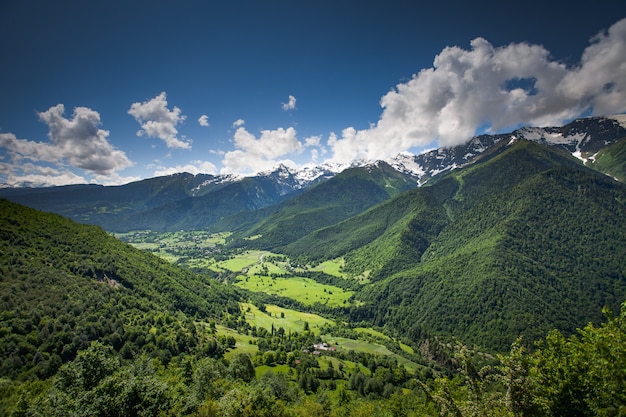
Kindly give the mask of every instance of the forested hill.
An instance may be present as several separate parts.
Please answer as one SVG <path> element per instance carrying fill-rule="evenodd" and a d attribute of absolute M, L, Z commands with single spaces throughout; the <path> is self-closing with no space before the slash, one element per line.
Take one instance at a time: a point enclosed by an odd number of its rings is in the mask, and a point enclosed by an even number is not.
<path fill-rule="evenodd" d="M 91 341 L 99 340 L 112 345 L 127 358 L 142 352 L 161 357 L 166 363 L 173 354 L 200 348 L 204 338 L 193 319 L 205 321 L 224 318 L 227 313 L 239 314 L 238 297 L 232 288 L 217 284 L 212 280 L 181 269 L 144 251 L 137 250 L 109 235 L 99 227 L 81 225 L 54 214 L 44 213 L 0 199 L 0 309 L 3 313 L 0 322 L 0 377 L 25 377 L 30 374 L 45 377 L 53 375 L 62 363 L 73 359 L 79 349 L 85 349 Z"/>
<path fill-rule="evenodd" d="M 374 321 L 399 329 L 427 330 L 456 336 L 467 342 L 506 351 L 516 336 L 523 335 L 528 340 L 535 340 L 554 327 L 568 334 L 590 322 L 598 323 L 603 319 L 598 312 L 605 305 L 615 310 L 626 297 L 626 187 L 603 176 L 565 163 L 559 166 L 552 165 L 544 150 L 533 144 L 522 144 L 490 164 L 451 176 L 459 185 L 459 190 L 446 205 L 454 217 L 431 242 L 418 263 L 378 286 L 370 288 L 369 299 L 378 306 Z M 514 172 L 526 172 L 510 184 L 502 184 L 504 177 L 512 178 Z"/>
<path fill-rule="evenodd" d="M 303 261 L 319 261 L 335 256 L 345 256 L 345 271 L 355 275 L 367 275 L 374 283 L 363 287 L 358 297 L 367 304 L 352 311 L 354 321 L 365 320 L 414 340 L 423 340 L 437 334 L 505 352 L 519 334 L 533 341 L 554 327 L 569 333 L 591 321 L 600 322 L 602 306 L 608 305 L 615 310 L 626 297 L 626 186 L 583 166 L 569 156 L 532 142 L 520 141 L 501 153 L 449 174 L 434 185 L 412 190 L 341 223 L 315 231 L 280 249 L 293 257 L 304 256 Z"/>

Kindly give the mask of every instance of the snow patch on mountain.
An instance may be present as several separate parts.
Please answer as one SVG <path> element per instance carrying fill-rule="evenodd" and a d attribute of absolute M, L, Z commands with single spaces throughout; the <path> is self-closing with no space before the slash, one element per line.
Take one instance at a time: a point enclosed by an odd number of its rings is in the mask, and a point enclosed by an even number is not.
<path fill-rule="evenodd" d="M 209 186 L 214 185 L 222 185 L 231 183 L 239 181 L 244 178 L 242 176 L 229 174 L 227 175 L 219 175 L 206 180 L 196 186 L 192 189 L 192 193 L 194 194 Z"/>
<path fill-rule="evenodd" d="M 416 176 L 420 178 L 426 174 L 426 170 L 424 169 L 422 165 L 417 162 L 414 155 L 410 153 L 406 152 L 398 155 L 394 158 L 387 161 L 393 168 L 400 172 L 410 174 Z"/>
<path fill-rule="evenodd" d="M 507 134 L 485 135 L 476 136 L 464 144 L 449 148 L 441 148 L 425 152 L 419 155 L 401 154 L 389 162 L 395 169 L 405 172 L 411 172 L 417 179 L 418 185 L 422 185 L 430 178 L 441 173 L 472 163 L 479 156 L 503 140 L 507 147 L 512 145 L 520 140 L 527 140 L 536 142 L 546 146 L 554 146 L 565 150 L 585 163 L 594 159 L 600 149 L 626 136 L 626 115 L 617 115 L 606 118 L 597 117 L 578 119 L 562 127 L 524 127 Z"/>

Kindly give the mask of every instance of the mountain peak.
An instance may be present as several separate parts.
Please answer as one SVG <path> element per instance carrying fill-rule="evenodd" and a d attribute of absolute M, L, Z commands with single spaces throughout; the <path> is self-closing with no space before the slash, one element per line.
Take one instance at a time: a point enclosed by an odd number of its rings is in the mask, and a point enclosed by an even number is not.
<path fill-rule="evenodd" d="M 388 162 L 396 169 L 403 172 L 412 172 L 418 180 L 418 184 L 422 185 L 431 178 L 441 173 L 466 165 L 487 152 L 495 152 L 503 150 L 494 146 L 502 142 L 509 146 L 521 139 L 539 143 L 545 146 L 560 148 L 585 163 L 602 149 L 626 137 L 626 115 L 616 115 L 608 117 L 594 117 L 577 119 L 566 125 L 559 127 L 523 127 L 507 134 L 481 135 L 474 137 L 464 144 L 449 148 L 440 148 L 428 151 L 418 155 L 400 154 Z"/>

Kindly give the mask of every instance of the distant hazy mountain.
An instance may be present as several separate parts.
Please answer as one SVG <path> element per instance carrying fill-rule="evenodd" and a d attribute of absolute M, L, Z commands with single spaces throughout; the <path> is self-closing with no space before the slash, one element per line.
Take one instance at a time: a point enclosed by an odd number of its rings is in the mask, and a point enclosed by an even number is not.
<path fill-rule="evenodd" d="M 415 187 L 415 180 L 413 176 L 398 171 L 385 162 L 380 161 L 370 164 L 346 169 L 332 178 L 307 189 L 302 193 L 255 216 L 249 222 L 238 216 L 228 223 L 232 226 L 227 230 L 236 231 L 242 236 L 261 235 L 253 244 L 269 248 L 275 248 L 286 245 L 315 230 L 341 221 L 358 214 L 369 208 Z"/>

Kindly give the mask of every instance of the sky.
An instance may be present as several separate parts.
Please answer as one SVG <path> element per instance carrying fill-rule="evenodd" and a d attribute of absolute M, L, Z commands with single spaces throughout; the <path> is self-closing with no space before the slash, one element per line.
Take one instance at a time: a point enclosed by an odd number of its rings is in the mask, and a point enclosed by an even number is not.
<path fill-rule="evenodd" d="M 0 0 L 0 184 L 7 186 L 44 186 L 86 183 L 114 185 L 177 172 L 250 175 L 271 169 L 281 163 L 291 167 L 390 158 L 402 152 L 419 153 L 431 148 L 461 144 L 476 134 L 506 132 L 521 126 L 557 126 L 580 117 L 626 113 L 626 1 L 600 0 L 584 5 L 561 1 L 417 1 L 267 0 L 263 1 L 119 0 L 66 1 Z"/>

